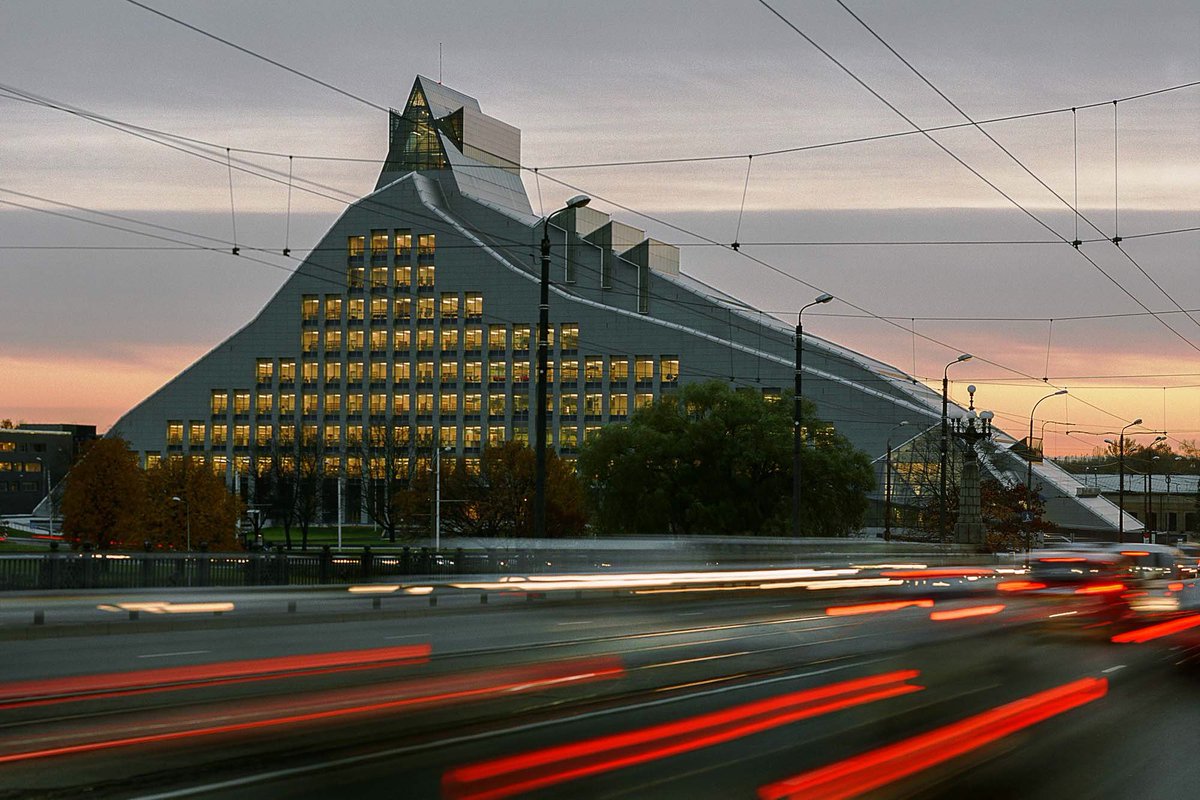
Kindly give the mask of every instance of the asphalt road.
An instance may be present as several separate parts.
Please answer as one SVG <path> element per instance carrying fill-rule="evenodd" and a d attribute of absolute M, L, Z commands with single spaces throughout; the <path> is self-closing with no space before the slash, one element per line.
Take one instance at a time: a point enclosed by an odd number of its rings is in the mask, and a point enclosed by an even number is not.
<path fill-rule="evenodd" d="M 259 613 L 178 629 L 131 627 L 94 636 L 76 624 L 67 636 L 5 641 L 0 693 L 0 798 L 117 797 L 687 798 L 794 797 L 1149 798 L 1187 796 L 1200 779 L 1200 763 L 1190 754 L 1200 736 L 1200 675 L 1191 663 L 1197 643 L 1186 632 L 1141 644 L 1113 644 L 1108 629 L 1073 619 L 1068 606 L 990 592 L 929 597 L 908 592 L 859 597 L 786 590 L 602 596 L 571 602 L 527 601 L 522 594 L 497 598 L 484 607 L 468 594 L 429 608 L 426 597 L 388 598 L 377 612 L 367 597 L 351 598 L 364 612 L 330 621 L 327 607 L 348 601 L 326 590 L 237 597 L 236 603 L 273 603 Z M 127 598 L 86 596 L 57 600 L 97 623 L 95 606 Z M 47 598 L 24 597 L 0 600 L 15 616 Z M 210 602 L 210 593 L 175 592 L 169 602 Z M 278 607 L 290 597 L 300 609 L 289 616 Z M 870 601 L 908 605 L 852 607 Z"/>

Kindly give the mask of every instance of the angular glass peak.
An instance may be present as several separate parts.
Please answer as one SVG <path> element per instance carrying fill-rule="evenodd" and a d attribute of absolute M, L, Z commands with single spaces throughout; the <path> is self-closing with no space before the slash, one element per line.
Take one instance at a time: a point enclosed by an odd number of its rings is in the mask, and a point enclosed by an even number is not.
<path fill-rule="evenodd" d="M 429 110 L 427 101 L 419 87 L 414 87 L 407 106 L 402 115 L 392 110 L 390 116 L 390 144 L 388 158 L 384 168 L 384 172 L 402 172 L 446 169 L 448 164 L 438 136 L 436 124 Z"/>

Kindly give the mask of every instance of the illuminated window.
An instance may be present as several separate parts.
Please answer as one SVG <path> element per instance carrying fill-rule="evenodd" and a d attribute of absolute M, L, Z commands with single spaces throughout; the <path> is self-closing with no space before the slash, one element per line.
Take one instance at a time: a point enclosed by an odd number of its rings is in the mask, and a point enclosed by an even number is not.
<path fill-rule="evenodd" d="M 578 323 L 563 323 L 561 326 L 561 346 L 562 350 L 577 350 L 579 343 L 579 328 Z"/>
<path fill-rule="evenodd" d="M 347 308 L 347 317 L 349 321 L 361 321 L 364 319 L 365 307 L 365 301 L 361 298 L 356 298 L 348 301 Z"/>
<path fill-rule="evenodd" d="M 601 426 L 595 425 L 590 426 L 585 426 L 585 441 L 591 439 L 598 434 L 601 430 Z"/>
<path fill-rule="evenodd" d="M 645 356 L 638 356 L 635 360 L 635 379 L 640 383 L 652 381 L 653 377 L 654 363 L 653 357 Z"/>
<path fill-rule="evenodd" d="M 227 424 L 221 423 L 214 423 L 212 427 L 211 434 L 212 445 L 215 447 L 225 447 L 228 441 L 228 428 Z"/>
<path fill-rule="evenodd" d="M 280 362 L 280 371 L 279 380 L 281 384 L 294 384 L 296 377 L 296 362 L 293 360 L 285 360 Z"/>
<path fill-rule="evenodd" d="M 271 414 L 273 407 L 273 395 L 269 394 L 261 393 L 256 396 L 256 410 L 258 415 L 263 416 Z"/>
<path fill-rule="evenodd" d="M 325 295 L 325 319 L 328 321 L 341 321 L 343 302 L 340 295 Z"/>
<path fill-rule="evenodd" d="M 224 477 L 226 475 L 228 467 L 228 457 L 221 455 L 216 455 L 212 457 L 211 466 L 214 474 L 220 477 Z"/>
<path fill-rule="evenodd" d="M 312 322 L 317 320 L 320 308 L 320 298 L 316 295 L 302 295 L 301 316 L 303 322 Z"/>
<path fill-rule="evenodd" d="M 570 360 L 563 360 L 561 369 L 562 369 L 561 377 L 563 382 L 569 382 L 573 383 L 578 381 L 579 373 L 579 365 L 577 360 L 572 359 Z"/>
<path fill-rule="evenodd" d="M 603 412 L 603 395 L 596 393 L 586 393 L 584 403 L 584 414 L 591 417 L 600 416 Z"/>
<path fill-rule="evenodd" d="M 459 338 L 459 333 L 457 329 L 451 328 L 443 328 L 441 331 L 441 339 L 440 346 L 442 351 L 452 351 L 457 350 Z"/>
<path fill-rule="evenodd" d="M 250 425 L 246 424 L 239 424 L 234 426 L 234 443 L 235 447 L 245 447 L 249 446 L 250 438 Z"/>
<path fill-rule="evenodd" d="M 531 329 L 529 325 L 513 325 L 513 351 L 529 350 L 531 337 Z"/>
<path fill-rule="evenodd" d="M 402 382 L 406 382 L 410 380 L 411 366 L 410 362 L 406 361 L 397 361 L 394 366 L 394 382 L 398 383 Z"/>
<path fill-rule="evenodd" d="M 441 394 L 439 407 L 442 414 L 454 414 L 457 410 L 458 406 L 456 393 Z"/>
<path fill-rule="evenodd" d="M 615 382 L 623 382 L 628 380 L 629 370 L 628 358 L 614 356 L 610 358 L 609 370 L 610 381 Z"/>
<path fill-rule="evenodd" d="M 506 406 L 506 395 L 502 393 L 494 393 L 489 395 L 488 405 L 489 417 L 504 417 Z"/>
<path fill-rule="evenodd" d="M 429 415 L 433 413 L 434 407 L 434 396 L 430 393 L 419 393 L 416 398 L 416 409 L 418 414 L 423 415 Z"/>
<path fill-rule="evenodd" d="M 388 331 L 385 329 L 373 329 L 370 333 L 370 344 L 372 352 L 385 352 L 388 348 Z"/>
<path fill-rule="evenodd" d="M 204 422 L 200 421 L 191 421 L 188 427 L 188 440 L 190 445 L 203 445 L 206 438 L 206 426 Z"/>
<path fill-rule="evenodd" d="M 398 264 L 395 268 L 395 287 L 408 291 L 411 287 L 412 281 L 412 269 L 410 265 L 406 264 L 402 265 Z"/>
<path fill-rule="evenodd" d="M 430 234 L 420 234 L 418 237 L 418 258 L 432 260 L 435 254 L 436 242 L 436 234 L 428 233 Z"/>
<path fill-rule="evenodd" d="M 590 356 L 585 358 L 584 362 L 585 380 L 590 383 L 599 382 L 603 379 L 603 358 L 599 356 Z"/>
<path fill-rule="evenodd" d="M 507 380 L 508 370 L 507 362 L 501 361 L 490 361 L 488 368 L 489 381 L 493 383 L 503 383 Z"/>
<path fill-rule="evenodd" d="M 482 429 L 478 426 L 466 426 L 463 430 L 463 443 L 465 448 L 476 448 L 480 447 L 482 438 Z"/>
<path fill-rule="evenodd" d="M 559 446 L 565 448 L 576 448 L 578 445 L 578 429 L 572 426 L 561 427 L 559 434 Z"/>
<path fill-rule="evenodd" d="M 375 447 L 383 447 L 387 442 L 387 426 L 383 425 L 369 425 L 370 446 Z"/>
<path fill-rule="evenodd" d="M 269 446 L 273 439 L 273 430 L 271 425 L 267 424 L 261 424 L 256 427 L 255 437 L 256 443 L 259 447 Z"/>
<path fill-rule="evenodd" d="M 342 333 L 340 329 L 326 329 L 324 345 L 327 351 L 340 351 L 342 342 Z"/>
<path fill-rule="evenodd" d="M 386 266 L 377 266 L 372 266 L 371 273 L 371 284 L 373 288 L 386 288 L 389 284 L 389 268 Z"/>
<path fill-rule="evenodd" d="M 302 426 L 301 433 L 301 441 L 308 445 L 316 445 L 318 438 L 318 426 L 315 424 L 306 424 Z"/>
<path fill-rule="evenodd" d="M 459 311 L 459 296 L 455 293 L 442 293 L 440 300 L 440 313 L 443 318 L 457 318 Z"/>
<path fill-rule="evenodd" d="M 578 395 L 573 393 L 568 394 L 563 394 L 560 399 L 560 414 L 565 417 L 573 417 L 577 415 L 578 411 Z"/>
<path fill-rule="evenodd" d="M 663 356 L 660 360 L 660 371 L 661 381 L 665 383 L 677 382 L 679 374 L 679 358 L 676 356 Z"/>
<path fill-rule="evenodd" d="M 235 474 L 249 474 L 251 467 L 251 460 L 250 456 L 241 455 L 243 456 L 235 456 L 234 461 L 234 466 Z"/>
<path fill-rule="evenodd" d="M 431 351 L 434 349 L 435 337 L 435 332 L 431 329 L 422 329 L 417 331 L 417 349 L 420 351 Z"/>
<path fill-rule="evenodd" d="M 361 289 L 364 285 L 365 269 L 361 266 L 353 266 L 348 269 L 347 280 L 348 287 L 352 289 Z"/>
<path fill-rule="evenodd" d="M 374 383 L 387 381 L 387 363 L 384 361 L 372 361 L 369 368 L 370 380 Z"/>
<path fill-rule="evenodd" d="M 482 398 L 480 394 L 476 393 L 469 393 L 464 395 L 463 409 L 465 414 L 477 415 L 481 413 L 482 405 Z"/>
<path fill-rule="evenodd" d="M 295 426 L 292 424 L 282 424 L 279 428 L 279 439 L 282 444 L 292 444 L 295 440 Z"/>
<path fill-rule="evenodd" d="M 406 297 L 396 298 L 394 307 L 395 319 L 396 322 L 406 322 L 411 319 L 412 303 L 411 299 Z"/>
<path fill-rule="evenodd" d="M 513 395 L 512 402 L 512 408 L 515 413 L 528 413 L 529 409 L 529 396 L 526 394 L 517 393 Z"/>
<path fill-rule="evenodd" d="M 471 383 L 479 383 L 482 379 L 482 363 L 478 361 L 468 361 L 464 363 L 464 381 Z"/>
<path fill-rule="evenodd" d="M 555 374 L 555 365 L 553 359 L 548 359 L 547 364 L 547 380 L 549 383 L 553 383 Z M 552 387 L 549 391 L 553 391 Z"/>
<path fill-rule="evenodd" d="M 406 328 L 394 331 L 393 345 L 396 351 L 407 352 L 411 347 L 411 331 Z"/>
<path fill-rule="evenodd" d="M 431 383 L 434 378 L 434 363 L 431 361 L 421 361 L 416 363 L 416 378 L 419 383 Z"/>
<path fill-rule="evenodd" d="M 458 365 L 457 361 L 442 361 L 440 365 L 440 378 L 442 383 L 453 382 L 458 379 Z"/>
<path fill-rule="evenodd" d="M 148 470 L 161 466 L 162 461 L 161 454 L 156 452 L 147 452 L 145 465 Z"/>
<path fill-rule="evenodd" d="M 654 400 L 654 397 L 652 393 L 642 393 L 640 392 L 635 394 L 635 410 L 646 408 L 652 405 Z"/>
<path fill-rule="evenodd" d="M 303 414 L 308 415 L 315 415 L 318 410 L 318 395 L 314 394 L 304 394 L 301 401 Z"/>
<path fill-rule="evenodd" d="M 250 392 L 246 391 L 240 391 L 234 393 L 234 411 L 235 415 L 242 415 L 249 414 L 250 410 Z"/>
<path fill-rule="evenodd" d="M 326 455 L 323 460 L 323 471 L 328 475 L 340 475 L 342 471 L 342 460 L 340 455 Z"/>
<path fill-rule="evenodd" d="M 467 474 L 475 476 L 480 475 L 482 470 L 481 463 L 481 459 L 474 457 L 468 457 L 463 459 L 464 470 L 465 470 Z"/>
<path fill-rule="evenodd" d="M 495 446 L 502 444 L 505 440 L 505 428 L 502 424 L 498 426 L 488 426 L 487 430 L 488 440 L 488 444 Z"/>
<path fill-rule="evenodd" d="M 409 413 L 411 404 L 411 396 L 406 393 L 393 395 L 393 413 L 399 415 L 405 415 Z"/>
<path fill-rule="evenodd" d="M 349 351 L 363 351 L 365 339 L 364 336 L 364 331 L 361 329 L 348 330 L 347 347 Z"/>
<path fill-rule="evenodd" d="M 361 393 L 352 393 L 347 396 L 347 410 L 349 414 L 358 415 L 362 414 L 364 403 L 364 395 Z"/>
<path fill-rule="evenodd" d="M 371 250 L 373 256 L 386 256 L 389 246 L 389 238 L 387 230 L 372 230 L 371 235 Z"/>
<path fill-rule="evenodd" d="M 302 334 L 301 351 L 307 353 L 316 352 L 319 342 L 319 332 L 315 330 L 303 330 Z"/>
<path fill-rule="evenodd" d="M 333 423 L 324 425 L 324 441 L 327 446 L 336 446 L 340 444 L 341 438 L 341 428 L 340 424 Z"/>
<path fill-rule="evenodd" d="M 624 394 L 612 394 L 609 399 L 610 417 L 624 417 L 628 415 L 628 395 Z"/>
<path fill-rule="evenodd" d="M 427 446 L 433 443 L 433 428 L 429 425 L 417 426 L 415 433 L 415 438 L 418 444 Z"/>
<path fill-rule="evenodd" d="M 528 382 L 530 379 L 530 361 L 513 361 L 513 382 Z"/>
<path fill-rule="evenodd" d="M 512 439 L 513 441 L 526 446 L 529 444 L 529 433 L 527 428 L 514 428 Z"/>
<path fill-rule="evenodd" d="M 339 360 L 327 360 L 325 363 L 325 381 L 328 383 L 339 382 L 342 377 L 342 362 Z"/>
<path fill-rule="evenodd" d="M 478 327 L 470 327 L 465 330 L 464 343 L 464 348 L 468 351 L 476 351 L 481 350 L 482 346 L 483 334 L 482 328 Z"/>
<path fill-rule="evenodd" d="M 419 320 L 433 320 L 435 317 L 435 302 L 433 298 L 429 297 L 423 297 L 418 299 L 417 306 L 417 315 Z"/>
<path fill-rule="evenodd" d="M 340 413 L 341 409 L 341 395 L 338 393 L 326 393 L 324 400 L 324 410 L 327 415 Z"/>
<path fill-rule="evenodd" d="M 507 328 L 503 325 L 490 325 L 488 331 L 488 337 L 489 349 L 493 351 L 503 351 L 507 349 Z"/>
<path fill-rule="evenodd" d="M 273 359 L 257 359 L 255 374 L 257 383 L 270 383 L 273 377 L 274 363 Z"/>
<path fill-rule="evenodd" d="M 348 444 L 359 445 L 363 442 L 363 426 L 358 424 L 346 426 L 346 440 Z"/>
<path fill-rule="evenodd" d="M 296 399 L 295 393 L 285 393 L 280 395 L 279 402 L 279 410 L 282 415 L 289 415 L 295 413 Z"/>
<path fill-rule="evenodd" d="M 386 320 L 388 313 L 388 298 L 384 297 L 374 297 L 371 301 L 371 314 L 373 322 L 380 322 Z"/>
<path fill-rule="evenodd" d="M 211 412 L 214 416 L 226 414 L 228 407 L 228 393 L 224 391 L 218 391 L 214 390 L 211 394 Z"/>
<path fill-rule="evenodd" d="M 466 315 L 468 318 L 477 319 L 483 316 L 483 298 L 482 293 L 476 292 L 468 292 L 465 296 L 465 303 Z"/>
<path fill-rule="evenodd" d="M 412 237 L 411 231 L 407 229 L 395 229 L 394 234 L 395 255 L 397 262 L 402 261 L 407 262 L 411 260 Z"/>
<path fill-rule="evenodd" d="M 315 383 L 318 379 L 318 364 L 314 361 L 306 361 L 302 363 L 302 377 L 304 383 Z"/>
<path fill-rule="evenodd" d="M 458 431 L 456 426 L 452 425 L 447 425 L 440 428 L 439 435 L 440 439 L 439 444 L 442 447 L 457 447 L 458 439 Z M 443 460 L 442 467 L 444 471 L 449 471 L 453 465 L 453 460 L 449 461 Z"/>
<path fill-rule="evenodd" d="M 435 267 L 431 264 L 419 264 L 417 272 L 417 283 L 418 287 L 433 287 L 435 283 Z"/>
<path fill-rule="evenodd" d="M 364 255 L 366 236 L 358 235 L 360 236 L 348 236 L 348 257 L 360 257 Z"/>

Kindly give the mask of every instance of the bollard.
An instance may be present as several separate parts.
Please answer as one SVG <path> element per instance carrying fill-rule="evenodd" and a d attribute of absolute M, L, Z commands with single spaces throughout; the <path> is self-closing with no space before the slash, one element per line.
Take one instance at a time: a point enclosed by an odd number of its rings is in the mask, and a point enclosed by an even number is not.
<path fill-rule="evenodd" d="M 372 609 L 381 609 L 382 605 L 382 598 L 378 597 L 374 597 L 372 600 Z"/>
<path fill-rule="evenodd" d="M 488 604 L 488 596 L 485 592 L 480 595 L 480 604 Z"/>
<path fill-rule="evenodd" d="M 128 619 L 132 621 L 139 619 L 140 614 L 139 610 L 129 610 L 128 613 Z"/>
<path fill-rule="evenodd" d="M 289 601 L 287 605 L 287 609 L 288 613 L 296 613 L 297 609 L 297 602 L 293 600 L 294 601 Z"/>
<path fill-rule="evenodd" d="M 44 625 L 44 611 L 40 610 L 36 610 L 34 613 L 33 624 L 36 625 Z"/>
<path fill-rule="evenodd" d="M 433 607 L 437 606 L 437 597 L 433 594 L 429 594 L 429 607 Z"/>

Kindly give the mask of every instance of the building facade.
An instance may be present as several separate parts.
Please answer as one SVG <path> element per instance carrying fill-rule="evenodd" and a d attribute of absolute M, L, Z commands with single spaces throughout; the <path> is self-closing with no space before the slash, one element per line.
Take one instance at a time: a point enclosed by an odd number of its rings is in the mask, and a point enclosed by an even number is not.
<path fill-rule="evenodd" d="M 531 442 L 536 371 L 540 244 L 544 220 L 533 211 L 520 178 L 520 131 L 482 113 L 477 100 L 418 76 L 403 111 L 391 112 L 389 152 L 374 191 L 351 204 L 256 318 L 121 418 L 111 431 L 129 440 L 146 466 L 168 458 L 190 458 L 245 486 L 274 459 L 289 458 L 300 441 L 316 449 L 326 475 L 356 476 L 378 473 L 393 459 L 401 471 L 419 468 L 439 453 L 475 470 L 485 447 L 508 440 Z M 682 273 L 678 249 L 592 207 L 554 212 L 548 228 L 552 246 L 550 309 L 549 444 L 570 459 L 589 434 L 686 383 L 716 379 L 776 397 L 794 383 L 795 341 L 792 327 Z M 914 433 L 938 426 L 941 396 L 893 367 L 818 337 L 804 336 L 804 395 L 815 403 L 820 417 L 874 457 L 882 454 L 893 426 L 906 419 Z"/>
<path fill-rule="evenodd" d="M 97 434 L 94 426 L 62 424 L 22 424 L 14 428 L 0 428 L 0 516 L 21 516 L 33 514 L 46 499 L 52 486 L 56 486 L 66 474 L 80 449 Z"/>

